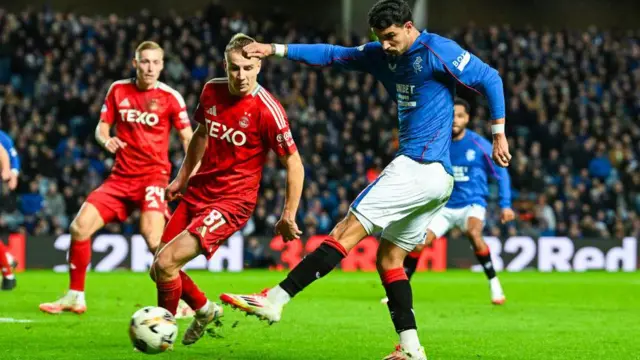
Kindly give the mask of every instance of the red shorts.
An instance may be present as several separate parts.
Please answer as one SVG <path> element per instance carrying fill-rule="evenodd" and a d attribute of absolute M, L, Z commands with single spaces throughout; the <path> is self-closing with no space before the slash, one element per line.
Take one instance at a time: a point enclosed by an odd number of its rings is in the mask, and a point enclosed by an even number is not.
<path fill-rule="evenodd" d="M 157 176 L 134 179 L 128 179 L 116 178 L 109 176 L 102 185 L 90 193 L 86 201 L 96 207 L 105 224 L 109 223 L 116 220 L 122 222 L 126 220 L 133 210 L 138 209 L 142 212 L 153 211 L 161 212 L 168 218 L 168 207 L 164 197 L 165 188 L 167 187 L 169 178 L 165 176 Z"/>
<path fill-rule="evenodd" d="M 185 201 L 181 201 L 173 213 L 165 228 L 161 239 L 162 243 L 168 243 L 185 230 L 195 236 L 199 241 L 204 255 L 210 259 L 217 250 L 221 244 L 244 226 L 249 218 L 244 216 L 239 219 L 225 211 L 214 205 L 201 209 L 197 209 Z"/>

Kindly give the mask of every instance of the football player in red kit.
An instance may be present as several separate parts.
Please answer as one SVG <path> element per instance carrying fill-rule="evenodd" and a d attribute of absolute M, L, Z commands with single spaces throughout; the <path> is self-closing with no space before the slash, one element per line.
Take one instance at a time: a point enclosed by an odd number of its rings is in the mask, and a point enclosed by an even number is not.
<path fill-rule="evenodd" d="M 110 175 L 101 186 L 94 190 L 88 197 L 70 226 L 71 242 L 69 253 L 70 286 L 68 293 L 55 302 L 41 304 L 40 309 L 45 312 L 55 314 L 65 311 L 81 314 L 87 310 L 84 293 L 86 272 L 91 258 L 91 236 L 106 224 L 113 221 L 125 221 L 134 209 L 141 210 L 140 231 L 153 254 L 158 247 L 164 226 L 167 209 L 164 192 L 170 178 L 171 166 L 168 153 L 171 127 L 177 128 L 185 152 L 193 133 L 183 97 L 176 90 L 157 80 L 163 68 L 163 50 L 156 42 L 146 41 L 137 46 L 132 64 L 136 69 L 136 78 L 115 81 L 108 90 L 95 135 L 98 142 L 108 151 L 115 154 L 115 161 Z M 110 135 L 111 127 L 115 128 L 115 136 Z"/>
<path fill-rule="evenodd" d="M 0 267 L 2 278 L 1 290 L 13 290 L 16 286 L 16 280 L 12 269 L 15 268 L 15 262 L 1 238 L 0 241 Z M 3 142 L 0 140 L 0 170 L 1 178 L 0 187 L 7 186 L 11 191 L 16 187 L 12 187 L 10 182 L 12 177 L 12 173 L 10 157 L 10 151 L 15 149 L 11 148 L 7 149 L 3 146 Z"/>
<path fill-rule="evenodd" d="M 214 79 L 205 84 L 195 114 L 198 125 L 179 173 L 166 192 L 168 199 L 182 198 L 162 236 L 161 244 L 150 273 L 156 283 L 158 304 L 175 314 L 180 297 L 196 312 L 193 322 L 185 332 L 182 342 L 186 345 L 194 344 L 203 334 L 207 325 L 222 316 L 222 307 L 208 300 L 181 267 L 200 254 L 211 257 L 225 240 L 244 226 L 251 216 L 256 205 L 263 166 L 269 150 L 274 150 L 287 172 L 286 198 L 282 215 L 274 230 L 288 240 L 298 238 L 301 233 L 294 221 L 301 195 L 304 177 L 304 168 L 290 131 L 285 111 L 277 100 L 256 81 L 262 62 L 256 58 L 245 58 L 241 49 L 255 40 L 243 34 L 236 34 L 225 48 L 226 79 Z M 200 168 L 189 180 L 189 175 L 200 160 Z"/>

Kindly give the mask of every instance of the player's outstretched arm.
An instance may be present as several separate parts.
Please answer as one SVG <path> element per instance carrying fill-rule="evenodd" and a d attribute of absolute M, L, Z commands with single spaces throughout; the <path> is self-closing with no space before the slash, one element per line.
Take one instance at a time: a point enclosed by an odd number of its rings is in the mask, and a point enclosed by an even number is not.
<path fill-rule="evenodd" d="M 299 238 L 302 233 L 298 228 L 295 220 L 299 204 L 301 198 L 304 180 L 304 168 L 298 151 L 291 154 L 282 156 L 279 159 L 287 171 L 287 181 L 285 197 L 285 202 L 281 218 L 277 223 L 275 229 L 277 234 L 282 235 L 284 240 L 288 241 Z"/>
<path fill-rule="evenodd" d="M 246 46 L 243 48 L 245 56 L 262 58 L 274 55 L 287 58 L 291 60 L 304 63 L 315 66 L 329 66 L 329 65 L 347 70 L 361 71 L 368 72 L 370 68 L 370 61 L 366 60 L 367 49 L 366 45 L 358 47 L 345 47 L 327 44 L 267 44 L 255 42 Z M 372 42 L 370 46 L 375 46 Z"/>
<path fill-rule="evenodd" d="M 169 201 L 179 198 L 184 191 L 188 182 L 188 180 L 195 168 L 202 158 L 207 145 L 207 133 L 206 126 L 199 124 L 190 141 L 186 153 L 185 158 L 179 171 L 176 177 L 167 188 L 165 193 Z"/>
<path fill-rule="evenodd" d="M 114 153 L 121 149 L 125 148 L 127 144 L 118 138 L 110 136 L 110 130 L 112 125 L 106 122 L 101 120 L 96 128 L 95 133 L 95 137 L 98 143 L 104 148 L 110 152 Z"/>
<path fill-rule="evenodd" d="M 431 54 L 430 59 L 435 71 L 453 76 L 457 81 L 471 89 L 484 95 L 488 100 L 492 122 L 493 145 L 492 158 L 499 167 L 508 167 L 511 158 L 505 133 L 505 104 L 503 82 L 498 72 L 474 55 L 460 47 L 455 41 L 441 37 L 436 36 L 428 43 L 423 43 Z"/>

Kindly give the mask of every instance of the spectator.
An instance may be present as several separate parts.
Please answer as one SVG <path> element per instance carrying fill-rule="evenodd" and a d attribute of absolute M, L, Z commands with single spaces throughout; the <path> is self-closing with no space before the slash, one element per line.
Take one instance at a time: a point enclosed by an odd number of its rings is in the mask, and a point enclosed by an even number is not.
<path fill-rule="evenodd" d="M 113 157 L 98 147 L 92 136 L 109 83 L 133 75 L 130 64 L 134 48 L 141 39 L 156 39 L 166 50 L 164 81 L 179 90 L 192 114 L 204 80 L 224 74 L 221 57 L 227 40 L 237 31 L 261 36 L 263 42 L 327 42 L 354 45 L 356 37 L 342 40 L 337 35 L 300 27 L 282 15 L 265 21 L 254 20 L 250 15 L 238 12 L 230 14 L 215 0 L 205 10 L 187 18 L 179 16 L 154 17 L 147 11 L 135 16 L 78 16 L 72 13 L 0 13 L 0 127 L 13 137 L 24 162 L 16 199 L 3 191 L 0 206 L 4 227 L 53 234 L 64 230 L 87 194 L 109 175 Z M 471 27 L 444 32 L 501 72 L 507 100 L 507 130 L 513 158 L 510 170 L 515 204 L 522 214 L 518 222 L 507 227 L 488 226 L 486 232 L 498 236 L 513 234 L 554 234 L 579 237 L 606 234 L 617 237 L 640 233 L 638 215 L 640 211 L 640 94 L 637 52 L 638 32 L 613 32 L 591 28 L 586 32 L 535 30 L 516 30 L 509 26 L 482 29 Z M 351 200 L 370 182 L 393 157 L 398 147 L 397 109 L 388 93 L 368 75 L 315 68 L 275 59 L 264 62 L 259 82 L 279 97 L 285 107 L 306 168 L 306 182 L 298 221 L 306 236 L 327 232 L 347 211 Z M 281 168 L 275 156 L 269 155 L 262 181 L 261 195 L 253 219 L 253 235 L 271 235 L 283 201 Z M 460 94 L 475 102 L 473 129 L 486 136 L 491 136 L 486 103 L 461 89 Z M 170 159 L 176 168 L 184 156 L 174 140 Z M 138 231 L 135 222 L 107 228 L 132 233 Z M 497 211 L 488 211 L 486 224 L 499 224 Z M 497 199 L 494 186 L 490 198 Z"/>

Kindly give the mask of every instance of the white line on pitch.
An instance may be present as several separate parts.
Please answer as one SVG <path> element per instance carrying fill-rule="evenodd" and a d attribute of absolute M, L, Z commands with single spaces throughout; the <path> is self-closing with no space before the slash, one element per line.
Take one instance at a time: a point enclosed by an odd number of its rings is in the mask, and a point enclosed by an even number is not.
<path fill-rule="evenodd" d="M 6 318 L 0 318 L 0 323 L 30 323 L 34 320 L 24 319 Z"/>

